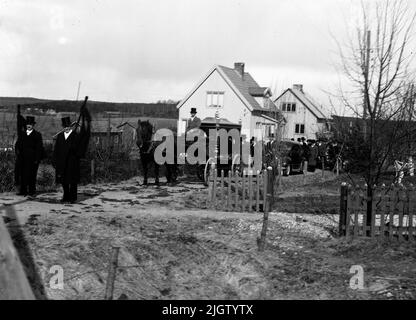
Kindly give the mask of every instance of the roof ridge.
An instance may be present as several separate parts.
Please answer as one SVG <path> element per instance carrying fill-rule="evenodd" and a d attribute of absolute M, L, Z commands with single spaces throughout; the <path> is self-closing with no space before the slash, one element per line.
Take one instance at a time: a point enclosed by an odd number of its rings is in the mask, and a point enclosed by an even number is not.
<path fill-rule="evenodd" d="M 291 88 L 291 90 L 296 90 L 297 94 L 299 92 L 302 98 L 303 97 L 308 103 L 312 104 L 311 105 L 315 110 L 322 118 L 326 119 L 327 117 L 323 112 L 319 106 L 318 106 L 316 101 L 314 101 L 310 96 L 309 98 L 309 94 L 305 93 L 303 90 L 295 89 Z"/>

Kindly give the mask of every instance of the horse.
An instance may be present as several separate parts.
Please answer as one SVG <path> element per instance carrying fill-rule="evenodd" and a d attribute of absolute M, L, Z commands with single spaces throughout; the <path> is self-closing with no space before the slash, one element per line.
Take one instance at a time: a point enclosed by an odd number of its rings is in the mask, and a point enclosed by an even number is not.
<path fill-rule="evenodd" d="M 155 180 L 155 184 L 159 186 L 159 164 L 155 160 L 154 154 L 156 147 L 162 142 L 154 141 L 153 137 L 154 135 L 154 126 L 147 120 L 142 122 L 139 118 L 138 125 L 136 129 L 136 144 L 139 148 L 140 154 L 140 158 L 143 170 L 144 178 L 143 185 L 148 185 L 148 169 L 149 165 L 154 165 Z M 175 159 L 174 164 L 165 164 L 167 182 L 171 184 L 177 182 L 177 165 L 176 156 L 173 158 Z M 175 143 L 175 156 L 176 154 L 176 139 L 174 139 Z"/>

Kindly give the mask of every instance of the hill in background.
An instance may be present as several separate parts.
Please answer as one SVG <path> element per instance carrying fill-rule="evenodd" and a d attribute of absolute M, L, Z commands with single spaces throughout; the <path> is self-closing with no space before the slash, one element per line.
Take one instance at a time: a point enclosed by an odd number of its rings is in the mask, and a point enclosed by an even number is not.
<path fill-rule="evenodd" d="M 97 114 L 109 112 L 119 112 L 122 114 L 127 114 L 136 116 L 155 117 L 159 118 L 176 119 L 178 118 L 178 112 L 176 108 L 178 102 L 136 103 L 120 103 L 110 102 L 88 101 L 88 108 L 92 114 Z M 78 114 L 82 101 L 66 100 L 54 100 L 40 99 L 28 97 L 0 97 L 0 109 L 6 110 L 14 113 L 17 105 L 20 104 L 22 112 L 29 112 L 33 114 L 76 113 Z"/>

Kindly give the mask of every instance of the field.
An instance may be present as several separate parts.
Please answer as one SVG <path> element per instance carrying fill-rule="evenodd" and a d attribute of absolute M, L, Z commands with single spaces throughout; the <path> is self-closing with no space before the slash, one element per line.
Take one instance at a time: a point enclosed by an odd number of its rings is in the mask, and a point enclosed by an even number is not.
<path fill-rule="evenodd" d="M 120 246 L 120 251 L 114 297 L 134 299 L 416 299 L 416 256 L 415 245 L 404 243 L 381 243 L 362 239 L 349 242 L 336 236 L 338 223 L 337 207 L 339 182 L 346 179 L 326 172 L 324 182 L 318 170 L 315 174 L 308 174 L 304 185 L 301 176 L 283 177 L 283 186 L 270 217 L 266 251 L 258 252 L 257 241 L 262 223 L 262 214 L 211 211 L 204 208 L 207 191 L 200 183 L 184 177 L 177 186 L 141 186 L 141 177 L 136 177 L 125 182 L 82 186 L 80 190 L 80 202 L 72 205 L 60 205 L 61 192 L 42 193 L 36 200 L 19 202 L 22 198 L 9 193 L 0 194 L 0 203 L 7 204 L 2 212 L 17 245 L 22 250 L 26 241 L 31 252 L 23 255 L 25 263 L 39 274 L 38 288 L 45 287 L 47 299 L 103 299 L 112 246 Z M 350 289 L 350 267 L 360 265 L 364 270 L 365 288 L 357 290 Z M 50 288 L 49 283 L 52 275 L 48 272 L 53 265 L 61 265 L 64 271 L 64 290 Z M 33 284 L 35 273 L 30 272 Z"/>
<path fill-rule="evenodd" d="M 177 119 L 161 118 L 126 114 L 115 117 L 113 115 L 110 120 L 110 127 L 112 132 L 126 129 L 130 130 L 129 126 L 118 128 L 116 128 L 126 122 L 136 128 L 138 119 L 144 121 L 149 120 L 155 127 L 155 129 L 166 128 L 176 132 L 177 124 Z M 36 121 L 35 129 L 41 132 L 44 142 L 53 143 L 53 136 L 57 134 L 62 128 L 60 114 L 50 115 L 35 115 Z M 0 147 L 12 146 L 16 138 L 16 114 L 10 112 L 0 111 Z M 93 135 L 96 133 L 107 133 L 108 120 L 109 119 L 102 115 L 93 115 L 91 126 Z M 72 121 L 76 121 L 79 113 L 70 115 Z M 24 116 L 32 114 L 30 113 L 24 113 Z"/>

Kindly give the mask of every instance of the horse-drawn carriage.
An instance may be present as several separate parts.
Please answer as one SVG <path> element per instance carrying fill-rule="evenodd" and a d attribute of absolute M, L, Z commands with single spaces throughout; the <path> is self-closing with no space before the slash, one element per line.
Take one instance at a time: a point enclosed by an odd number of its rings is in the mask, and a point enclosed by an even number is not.
<path fill-rule="evenodd" d="M 186 166 L 191 167 L 189 171 L 196 172 L 197 177 L 207 185 L 211 169 L 215 168 L 219 172 L 223 171 L 227 175 L 229 171 L 234 172 L 241 168 L 239 162 L 241 158 L 241 125 L 232 123 L 225 119 L 218 119 L 209 117 L 202 120 L 201 125 L 199 129 L 203 131 L 206 143 L 206 156 L 203 163 L 191 164 L 186 160 Z M 220 144 L 225 142 L 221 138 L 221 134 L 220 130 L 227 133 L 227 153 L 222 153 Z M 239 145 L 239 153 L 233 154 L 232 145 L 238 143 Z M 186 151 L 193 142 L 189 140 L 186 144 Z M 230 131 L 234 129 L 236 129 L 234 137 Z M 188 160 L 190 154 L 186 153 L 186 159 Z M 215 146 L 215 150 L 210 150 L 211 146 Z M 187 134 L 191 132 L 190 130 Z"/>
<path fill-rule="evenodd" d="M 175 182 L 177 178 L 177 163 L 185 163 L 187 173 L 191 172 L 207 185 L 211 170 L 215 168 L 219 174 L 222 170 L 227 177 L 229 170 L 234 174 L 238 171 L 241 173 L 243 168 L 243 160 L 243 141 L 247 142 L 241 134 L 241 124 L 236 124 L 225 119 L 211 118 L 209 117 L 202 120 L 198 131 L 194 132 L 196 138 L 192 141 L 181 140 L 174 136 L 172 140 L 175 144 L 174 148 L 175 164 L 166 164 L 166 173 L 168 182 Z M 136 143 L 140 151 L 140 159 L 142 163 L 144 178 L 144 184 L 147 184 L 147 177 L 149 165 L 153 164 L 155 169 L 155 183 L 159 184 L 159 166 L 155 161 L 155 149 L 160 142 L 154 140 L 155 127 L 148 121 L 138 121 L 138 126 L 136 132 Z M 205 137 L 205 142 L 204 147 L 206 152 L 203 159 L 198 158 L 198 147 L 195 151 L 188 148 L 196 142 L 201 134 Z M 178 154 L 178 150 L 177 141 L 185 141 L 185 153 Z M 250 153 L 249 157 L 253 158 L 254 148 L 251 140 L 250 143 Z M 189 137 L 194 129 L 192 129 L 185 134 Z M 226 152 L 222 152 L 224 148 L 224 142 L 226 145 Z M 234 149 L 239 151 L 233 153 Z M 176 156 L 180 157 L 181 162 Z M 190 160 L 192 155 L 193 161 Z"/>

